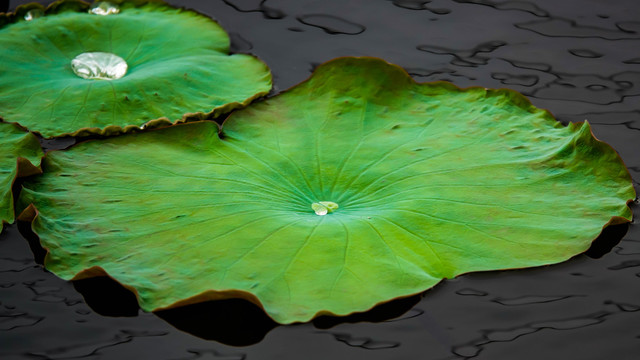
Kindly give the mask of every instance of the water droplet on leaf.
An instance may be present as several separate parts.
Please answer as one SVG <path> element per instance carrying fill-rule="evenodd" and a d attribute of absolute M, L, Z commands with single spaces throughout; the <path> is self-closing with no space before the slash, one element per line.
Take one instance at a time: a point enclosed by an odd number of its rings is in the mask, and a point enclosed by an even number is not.
<path fill-rule="evenodd" d="M 33 9 L 28 11 L 25 13 L 24 18 L 26 21 L 30 21 L 40 17 L 44 16 L 44 12 L 40 9 Z"/>
<path fill-rule="evenodd" d="M 124 59 L 114 54 L 102 52 L 87 52 L 76 56 L 71 62 L 71 66 L 75 74 L 80 77 L 86 79 L 114 80 L 124 77 L 128 67 Z"/>
<path fill-rule="evenodd" d="M 99 2 L 95 3 L 93 7 L 88 12 L 92 14 L 105 16 L 108 15 L 117 14 L 121 11 L 120 10 L 117 6 L 109 2 L 103 1 L 105 2 Z"/>
<path fill-rule="evenodd" d="M 336 203 L 329 201 L 319 201 L 321 202 L 312 203 L 311 207 L 317 215 L 322 216 L 334 211 L 335 210 L 339 207 Z"/>

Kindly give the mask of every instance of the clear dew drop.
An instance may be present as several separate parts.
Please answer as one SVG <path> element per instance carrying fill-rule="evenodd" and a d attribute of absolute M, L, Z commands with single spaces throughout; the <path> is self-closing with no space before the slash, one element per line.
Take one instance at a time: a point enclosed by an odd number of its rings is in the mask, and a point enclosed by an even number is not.
<path fill-rule="evenodd" d="M 24 16 L 24 19 L 27 21 L 31 21 L 37 18 L 44 16 L 44 12 L 40 9 L 34 9 L 27 11 Z"/>
<path fill-rule="evenodd" d="M 85 53 L 82 53 L 75 57 L 71 62 L 72 69 L 77 76 L 86 79 L 113 80 L 121 78 L 126 74 L 128 66 L 124 59 L 112 53 L 98 52 L 89 52 Z"/>
<path fill-rule="evenodd" d="M 121 11 L 120 10 L 117 6 L 109 2 L 103 1 L 102 2 L 98 2 L 94 4 L 88 12 L 92 14 L 105 16 L 108 15 L 117 14 Z"/>
<path fill-rule="evenodd" d="M 328 213 L 328 209 L 324 206 L 318 203 L 312 203 L 312 205 L 311 206 L 314 211 L 316 215 L 322 216 L 327 214 Z"/>
<path fill-rule="evenodd" d="M 330 201 L 322 201 L 318 202 L 315 202 L 311 204 L 311 206 L 314 211 L 316 215 L 323 216 L 334 211 L 335 210 L 339 208 L 338 204 Z"/>

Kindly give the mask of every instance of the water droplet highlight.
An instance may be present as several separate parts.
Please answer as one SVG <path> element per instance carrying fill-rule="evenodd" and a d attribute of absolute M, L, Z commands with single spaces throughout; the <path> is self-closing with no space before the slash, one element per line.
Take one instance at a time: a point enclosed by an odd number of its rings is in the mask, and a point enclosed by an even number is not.
<path fill-rule="evenodd" d="M 321 202 L 316 202 L 311 205 L 312 208 L 316 214 L 316 215 L 323 216 L 334 211 L 335 210 L 339 208 L 338 204 L 330 201 L 319 201 Z"/>
<path fill-rule="evenodd" d="M 103 1 L 105 2 L 99 2 L 95 3 L 93 7 L 88 12 L 92 14 L 105 16 L 108 15 L 117 14 L 121 11 L 120 10 L 117 6 L 109 2 Z"/>
<path fill-rule="evenodd" d="M 26 21 L 31 21 L 37 18 L 44 16 L 44 12 L 40 9 L 33 9 L 28 11 L 25 13 L 24 18 Z"/>
<path fill-rule="evenodd" d="M 86 79 L 113 80 L 121 78 L 126 74 L 128 66 L 124 59 L 112 53 L 98 52 L 87 52 L 76 56 L 71 62 L 71 66 L 75 74 L 80 77 Z"/>

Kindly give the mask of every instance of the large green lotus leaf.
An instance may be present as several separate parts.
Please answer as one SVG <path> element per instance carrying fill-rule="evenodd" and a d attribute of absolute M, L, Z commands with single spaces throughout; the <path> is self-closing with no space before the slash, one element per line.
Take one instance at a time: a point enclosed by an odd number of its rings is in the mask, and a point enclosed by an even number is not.
<path fill-rule="evenodd" d="M 626 203 L 635 196 L 629 174 L 614 150 L 593 137 L 587 123 L 562 126 L 547 112 L 533 107 L 524 97 L 512 91 L 475 88 L 461 90 L 447 83 L 416 84 L 402 69 L 377 59 L 343 58 L 320 66 L 309 80 L 284 93 L 235 113 L 224 125 L 221 139 L 215 123 L 201 122 L 78 145 L 69 151 L 49 153 L 45 161 L 45 174 L 27 183 L 22 196 L 23 206 L 34 204 L 25 211 L 48 253 L 45 266 L 66 280 L 106 273 L 136 292 L 143 310 L 156 310 L 214 298 L 244 297 L 260 305 L 279 323 L 306 321 L 320 314 L 342 315 L 365 310 L 384 301 L 424 291 L 442 280 L 467 272 L 535 266 L 560 262 L 586 250 L 606 224 L 631 220 L 631 213 Z"/>
<path fill-rule="evenodd" d="M 16 177 L 31 175 L 39 172 L 40 163 L 43 153 L 37 137 L 31 133 L 25 131 L 13 124 L 9 124 L 0 122 L 0 232 L 4 222 L 12 223 L 14 220 L 14 209 L 12 187 Z"/>
<path fill-rule="evenodd" d="M 267 93 L 271 87 L 271 75 L 266 65 L 254 57 L 242 54 L 229 55 L 229 38 L 222 28 L 211 19 L 195 12 L 171 7 L 163 3 L 146 1 L 124 2 L 117 6 L 120 12 L 107 15 L 98 15 L 91 13 L 100 3 L 91 8 L 89 4 L 68 0 L 56 3 L 45 10 L 33 4 L 17 10 L 15 14 L 0 15 L 0 115 L 5 121 L 18 123 L 47 137 L 66 135 L 83 135 L 88 133 L 111 134 L 144 126 L 156 126 L 164 123 L 214 117 L 247 104 L 252 100 Z M 107 80 L 102 73 L 100 79 L 84 78 L 75 73 L 71 63 L 79 56 L 88 53 L 111 53 L 125 61 L 128 67 L 123 77 Z M 101 69 L 109 68 L 117 74 L 117 61 L 112 58 Z M 89 64 L 91 59 L 81 59 L 80 64 Z"/>

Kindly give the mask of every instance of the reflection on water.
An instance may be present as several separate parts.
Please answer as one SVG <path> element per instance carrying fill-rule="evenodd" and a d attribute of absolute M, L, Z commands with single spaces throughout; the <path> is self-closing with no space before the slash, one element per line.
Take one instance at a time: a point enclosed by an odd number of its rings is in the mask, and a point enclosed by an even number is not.
<path fill-rule="evenodd" d="M 298 20 L 303 24 L 319 28 L 332 35 L 337 35 L 341 34 L 346 35 L 357 35 L 367 30 L 364 26 L 354 23 L 336 16 L 319 14 L 313 14 L 309 15 L 303 15 L 298 17 Z"/>
<path fill-rule="evenodd" d="M 238 299 L 206 303 L 154 314 L 140 312 L 131 293 L 107 278 L 73 282 L 64 282 L 40 267 L 44 254 L 24 227 L 21 236 L 16 225 L 6 226 L 0 238 L 0 359 L 115 359 L 136 357 L 159 359 L 373 359 L 511 359 L 572 358 L 634 360 L 640 347 L 640 230 L 634 225 L 609 228 L 587 253 L 562 264 L 534 269 L 470 274 L 443 283 L 423 294 L 395 301 L 345 318 L 320 317 L 311 323 L 277 327 L 257 306 Z M 597 137 L 611 144 L 622 156 L 637 185 L 640 178 L 640 111 L 637 106 L 640 95 L 640 10 L 635 0 L 600 2 L 541 0 L 535 2 L 502 0 L 399 0 L 377 1 L 225 0 L 221 1 L 177 0 L 170 1 L 216 17 L 231 35 L 231 50 L 259 55 L 272 68 L 276 92 L 303 81 L 317 64 L 341 55 L 377 56 L 404 67 L 418 81 L 449 80 L 460 86 L 508 87 L 528 95 L 536 106 L 549 109 L 563 123 L 589 120 Z M 48 149 L 68 147 L 75 139 L 42 142 Z M 11 8 L 28 1 L 10 1 Z"/>

